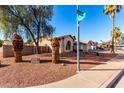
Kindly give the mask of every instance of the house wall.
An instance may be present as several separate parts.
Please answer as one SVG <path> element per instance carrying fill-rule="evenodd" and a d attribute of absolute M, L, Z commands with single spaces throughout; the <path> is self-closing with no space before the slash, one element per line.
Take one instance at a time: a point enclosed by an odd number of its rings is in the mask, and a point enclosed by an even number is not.
<path fill-rule="evenodd" d="M 81 41 L 80 45 L 80 49 L 83 50 L 87 50 L 85 51 L 91 50 L 95 50 L 97 46 L 93 45 L 92 45 L 89 43 L 82 43 Z M 75 44 L 74 47 L 75 51 L 77 47 L 77 44 Z"/>
<path fill-rule="evenodd" d="M 93 45 L 89 45 L 89 50 L 95 50 L 96 48 L 97 47 Z"/>
<path fill-rule="evenodd" d="M 82 44 L 82 49 L 87 51 L 88 49 L 87 50 L 87 45 L 86 44 Z"/>
<path fill-rule="evenodd" d="M 86 44 L 80 44 L 80 49 L 86 51 L 88 50 L 88 45 Z M 74 45 L 74 49 L 76 50 L 77 46 L 77 45 L 78 44 Z"/>
<path fill-rule="evenodd" d="M 66 37 L 64 40 L 64 52 L 69 52 L 73 51 L 73 44 L 74 42 L 72 38 L 70 37 Z M 70 50 L 66 50 L 66 46 L 68 41 L 72 42 L 71 43 L 71 47 Z"/>
<path fill-rule="evenodd" d="M 87 50 L 91 50 L 92 48 L 90 44 L 87 45 Z"/>
<path fill-rule="evenodd" d="M 41 40 L 40 38 L 39 46 L 49 46 L 52 50 L 51 41 L 47 38 L 42 38 Z"/>
<path fill-rule="evenodd" d="M 59 52 L 62 53 L 64 52 L 64 39 L 60 39 L 62 40 L 59 40 L 60 47 Z"/>
<path fill-rule="evenodd" d="M 72 38 L 70 37 L 65 37 L 63 40 L 62 38 L 59 40 L 60 46 L 59 52 L 61 53 L 65 52 L 69 52 L 73 51 L 73 42 L 74 42 Z M 52 50 L 51 41 L 46 38 L 42 38 L 42 40 L 40 40 L 39 46 L 49 46 Z M 71 43 L 71 49 L 70 50 L 66 50 L 66 46 L 68 41 L 72 42 Z"/>

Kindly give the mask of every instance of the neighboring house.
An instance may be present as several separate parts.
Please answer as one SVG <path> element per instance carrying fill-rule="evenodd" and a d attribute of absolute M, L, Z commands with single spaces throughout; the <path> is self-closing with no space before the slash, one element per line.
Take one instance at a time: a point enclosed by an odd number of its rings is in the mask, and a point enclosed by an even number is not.
<path fill-rule="evenodd" d="M 52 38 L 47 36 L 45 37 L 40 37 L 39 41 L 39 45 L 40 53 L 48 53 L 52 52 L 51 39 Z"/>
<path fill-rule="evenodd" d="M 85 51 L 92 50 L 96 50 L 98 43 L 91 40 L 89 41 L 80 41 L 80 50 Z M 77 42 L 74 42 L 74 50 L 76 50 L 77 46 Z"/>
<path fill-rule="evenodd" d="M 73 45 L 75 40 L 75 36 L 69 35 L 63 35 L 65 36 L 60 36 L 58 37 L 60 45 L 59 53 L 60 52 L 61 53 L 65 52 L 69 52 L 73 51 Z M 49 46 L 50 48 L 51 49 L 52 49 L 51 42 L 52 37 L 41 37 L 40 40 L 39 46 Z"/>
<path fill-rule="evenodd" d="M 83 42 L 80 42 L 80 50 L 85 51 L 89 50 L 88 49 L 88 44 Z M 77 48 L 77 42 L 75 40 L 74 45 L 74 50 L 78 49 Z"/>
<path fill-rule="evenodd" d="M 91 40 L 87 43 L 90 45 L 90 49 L 92 50 L 96 50 L 97 48 L 98 42 L 95 42 Z"/>

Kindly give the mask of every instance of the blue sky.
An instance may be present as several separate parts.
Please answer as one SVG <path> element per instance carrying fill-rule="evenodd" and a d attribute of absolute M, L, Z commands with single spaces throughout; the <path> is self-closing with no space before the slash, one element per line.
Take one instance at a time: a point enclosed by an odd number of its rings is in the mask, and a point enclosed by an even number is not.
<path fill-rule="evenodd" d="M 86 17 L 80 24 L 80 40 L 95 40 L 93 41 L 107 40 L 111 39 L 110 35 L 111 27 L 111 20 L 109 16 L 104 14 L 103 12 L 104 6 L 100 5 L 101 6 L 91 5 L 82 5 L 80 6 L 79 6 L 81 11 L 86 12 Z M 70 6 L 72 5 L 65 6 L 67 5 L 61 6 L 63 5 L 57 5 L 59 6 L 54 6 L 54 14 L 52 22 L 52 25 L 57 28 L 56 29 L 54 35 L 57 36 L 65 35 L 67 34 L 76 35 L 76 6 Z M 124 32 L 124 19 L 123 21 L 124 15 L 124 8 L 122 8 L 122 9 L 119 14 L 118 12 L 115 17 L 115 26 L 119 26 L 122 32 Z"/>
<path fill-rule="evenodd" d="M 104 14 L 103 12 L 104 6 L 100 5 L 101 6 L 91 5 L 82 5 L 80 6 L 79 6 L 81 11 L 86 12 L 86 17 L 80 24 L 80 40 L 95 40 L 93 41 L 107 40 L 111 39 L 110 35 L 111 27 L 111 20 L 109 16 Z M 77 36 L 76 35 L 76 6 L 66 5 L 60 5 L 56 6 L 55 4 L 54 9 L 54 14 L 51 23 L 56 29 L 54 35 L 55 36 L 67 35 L 68 34 Z M 115 26 L 119 26 L 122 32 L 124 32 L 124 9 L 123 7 L 120 13 L 116 13 L 115 20 Z M 0 35 L 0 39 L 2 37 L 1 33 Z"/>

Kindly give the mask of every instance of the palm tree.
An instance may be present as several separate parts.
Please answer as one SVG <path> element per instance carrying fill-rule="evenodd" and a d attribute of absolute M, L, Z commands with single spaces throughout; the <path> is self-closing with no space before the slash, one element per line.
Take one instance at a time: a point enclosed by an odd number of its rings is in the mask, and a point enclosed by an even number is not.
<path fill-rule="evenodd" d="M 121 36 L 120 28 L 119 27 L 115 27 L 114 29 L 115 33 L 115 42 L 116 44 L 116 40 Z"/>
<path fill-rule="evenodd" d="M 124 45 L 124 33 L 121 32 L 120 41 L 120 45 Z"/>
<path fill-rule="evenodd" d="M 105 5 L 104 9 L 104 13 L 108 15 L 110 15 L 110 16 L 112 20 L 112 46 L 111 53 L 115 53 L 115 41 L 114 28 L 114 23 L 115 13 L 120 11 L 121 7 L 121 5 Z"/>
<path fill-rule="evenodd" d="M 116 43 L 117 39 L 121 36 L 120 28 L 119 27 L 115 27 L 114 30 L 115 42 L 115 47 L 117 43 L 117 41 Z M 116 49 L 115 48 L 115 50 L 116 50 Z"/>

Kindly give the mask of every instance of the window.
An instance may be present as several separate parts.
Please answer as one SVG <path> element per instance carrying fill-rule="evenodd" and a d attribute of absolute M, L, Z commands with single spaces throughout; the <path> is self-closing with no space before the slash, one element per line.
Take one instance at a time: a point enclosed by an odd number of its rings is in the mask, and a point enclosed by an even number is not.
<path fill-rule="evenodd" d="M 66 50 L 71 50 L 71 42 L 69 40 L 66 45 Z"/>

